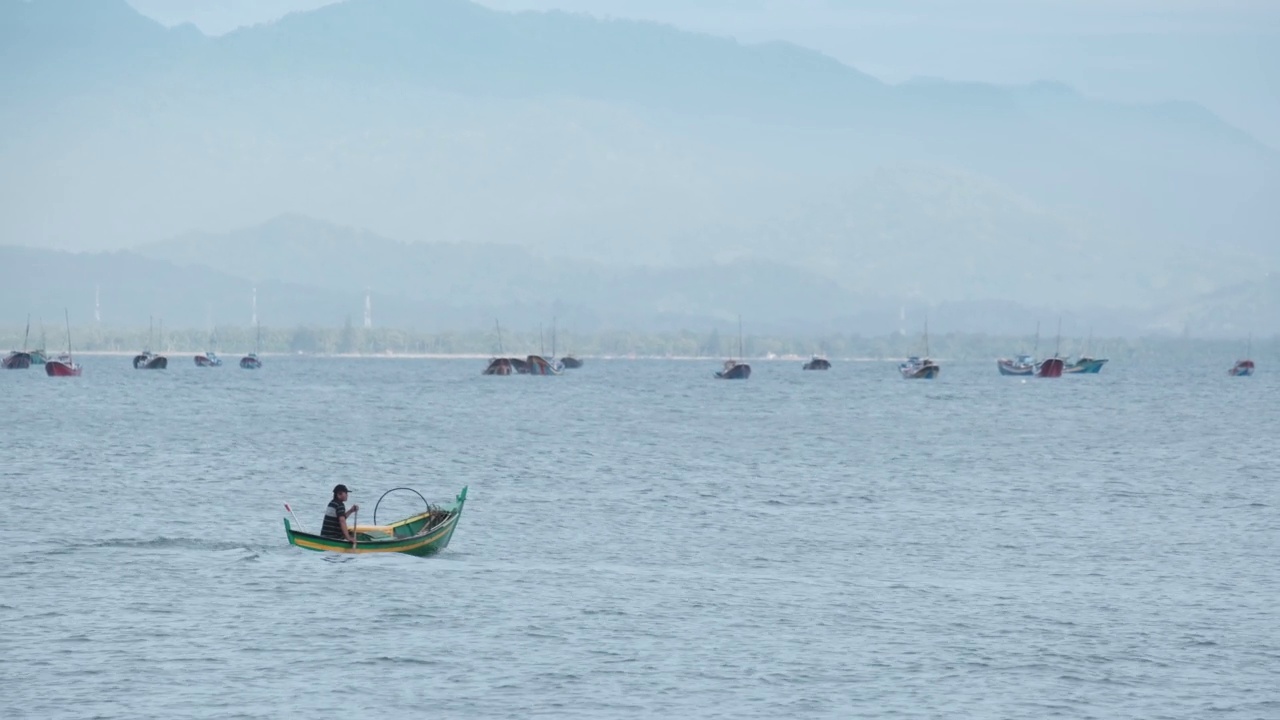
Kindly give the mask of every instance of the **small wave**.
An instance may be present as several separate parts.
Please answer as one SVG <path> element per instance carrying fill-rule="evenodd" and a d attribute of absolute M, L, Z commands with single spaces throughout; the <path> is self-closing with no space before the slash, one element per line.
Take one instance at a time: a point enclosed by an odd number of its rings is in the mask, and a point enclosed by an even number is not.
<path fill-rule="evenodd" d="M 256 557 L 258 552 L 267 549 L 261 546 L 255 548 L 242 543 L 194 538 L 180 538 L 158 537 L 147 539 L 130 539 L 108 540 L 76 546 L 83 548 L 151 549 L 169 549 L 215 551 L 248 551 Z"/>
<path fill-rule="evenodd" d="M 374 659 L 375 662 L 381 663 L 400 664 L 411 665 L 432 666 L 441 664 L 440 661 L 426 659 L 420 658 L 404 657 L 381 656 Z"/>

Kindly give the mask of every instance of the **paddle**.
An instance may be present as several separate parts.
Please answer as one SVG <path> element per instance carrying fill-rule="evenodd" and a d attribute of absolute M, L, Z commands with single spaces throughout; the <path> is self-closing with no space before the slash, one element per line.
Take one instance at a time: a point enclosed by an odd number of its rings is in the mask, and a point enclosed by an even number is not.
<path fill-rule="evenodd" d="M 302 525 L 292 510 L 288 503 L 283 503 L 286 509 L 292 517 L 299 530 L 305 531 L 302 526 Z"/>

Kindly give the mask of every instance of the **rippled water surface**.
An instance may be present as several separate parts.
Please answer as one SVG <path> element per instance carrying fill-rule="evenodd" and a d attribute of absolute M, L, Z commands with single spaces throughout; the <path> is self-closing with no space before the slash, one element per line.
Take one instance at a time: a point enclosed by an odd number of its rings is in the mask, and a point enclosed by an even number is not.
<path fill-rule="evenodd" d="M 198 368 L 178 356 L 164 372 L 133 371 L 127 357 L 87 357 L 83 378 L 52 380 L 35 371 L 0 372 L 0 400 L 7 420 L 0 451 L 7 561 L 0 570 L 0 710 L 6 718 L 342 717 L 915 717 L 1280 718 L 1280 448 L 1275 375 L 1228 379 L 1223 367 L 1106 367 L 1100 376 L 1026 381 L 998 376 L 994 364 L 947 365 L 938 381 L 902 381 L 891 364 L 838 362 L 830 372 L 801 372 L 798 362 L 758 362 L 749 382 L 713 381 L 718 362 L 593 360 L 561 377 L 480 377 L 484 360 L 327 359 L 268 357 L 262 372 Z M 436 558 L 331 556 L 288 547 L 281 524 L 286 500 L 314 528 L 335 482 L 351 484 L 364 522 L 384 490 L 407 485 L 440 502 L 469 485 L 468 503 L 450 547 Z"/>

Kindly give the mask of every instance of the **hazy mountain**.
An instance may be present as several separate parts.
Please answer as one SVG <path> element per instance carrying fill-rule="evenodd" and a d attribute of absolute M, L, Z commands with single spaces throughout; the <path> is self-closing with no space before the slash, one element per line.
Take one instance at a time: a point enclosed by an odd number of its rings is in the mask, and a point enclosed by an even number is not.
<path fill-rule="evenodd" d="M 557 316 L 580 328 L 623 327 L 677 329 L 730 321 L 739 313 L 752 317 L 758 326 L 782 329 L 829 329 L 834 319 L 867 302 L 828 279 L 784 264 L 748 259 L 689 267 L 615 266 L 592 261 L 548 257 L 514 245 L 397 242 L 363 230 L 339 226 L 291 214 L 255 226 L 223 234 L 191 234 L 138 248 L 146 257 L 189 268 L 207 268 L 251 283 L 268 281 L 312 288 L 347 296 L 371 293 L 378 307 L 379 322 L 397 322 L 407 326 L 457 329 L 490 323 L 496 314 L 509 323 L 527 327 Z M 423 317 L 389 319 L 381 308 L 388 298 L 422 308 Z M 341 317 L 334 315 L 327 324 L 336 324 Z"/>
<path fill-rule="evenodd" d="M 583 333 L 622 328 L 639 332 L 732 329 L 741 315 L 753 331 L 798 338 L 830 334 L 919 334 L 927 317 L 936 331 L 1030 336 L 1038 324 L 1047 339 L 1055 318 L 1061 319 L 1069 343 L 1096 331 L 1098 335 L 1177 334 L 1190 329 L 1202 336 L 1280 333 L 1280 323 L 1270 309 L 1280 302 L 1280 288 L 1273 279 L 1237 286 L 1150 311 L 1084 305 L 1071 312 L 1033 298 L 1025 302 L 974 299 L 935 303 L 920 295 L 876 296 L 855 294 L 831 279 L 785 263 L 747 257 L 686 267 L 618 265 L 543 256 L 517 246 L 398 242 L 367 231 L 291 215 L 225 234 L 192 234 L 140 247 L 137 252 L 75 253 L 0 246 L 0 305 L 16 313 L 0 324 L 11 328 L 26 315 L 54 318 L 67 306 L 81 323 L 91 317 L 96 293 L 104 326 L 136 329 L 154 315 L 174 329 L 250 325 L 254 289 L 261 323 L 276 328 L 300 325 L 336 327 L 346 322 L 361 323 L 366 295 L 371 299 L 375 325 L 441 332 L 473 332 L 500 319 L 507 328 L 527 333 L 558 318 L 562 327 Z"/>
<path fill-rule="evenodd" d="M 447 241 L 474 253 L 472 267 L 483 268 L 515 255 L 491 247 L 517 245 L 529 252 L 516 284 L 543 287 L 544 258 L 554 256 L 559 296 L 591 297 L 602 283 L 592 268 L 628 264 L 705 268 L 734 259 L 742 268 L 785 266 L 826 279 L 830 306 L 846 296 L 918 297 L 922 303 L 1002 301 L 1054 308 L 1165 304 L 1249 280 L 1280 263 L 1275 234 L 1280 168 L 1276 153 L 1194 105 L 1131 106 L 1093 101 L 1055 83 L 1006 87 L 924 81 L 891 87 L 814 52 L 782 44 L 751 46 L 663 26 L 554 13 L 499 13 L 459 0 L 353 0 L 210 39 L 189 28 L 166 29 L 134 13 L 122 0 L 0 2 L 0 87 L 9 97 L 0 112 L 0 193 L 7 199 L 0 228 L 3 242 L 70 248 L 118 248 L 180 235 L 194 228 L 226 230 L 286 211 L 325 217 L 411 242 Z M 414 296 L 405 268 L 370 266 L 363 277 L 297 258 L 305 272 L 336 272 L 357 286 L 389 285 Z M 430 276 L 437 244 L 415 272 L 432 286 L 451 280 Z"/>

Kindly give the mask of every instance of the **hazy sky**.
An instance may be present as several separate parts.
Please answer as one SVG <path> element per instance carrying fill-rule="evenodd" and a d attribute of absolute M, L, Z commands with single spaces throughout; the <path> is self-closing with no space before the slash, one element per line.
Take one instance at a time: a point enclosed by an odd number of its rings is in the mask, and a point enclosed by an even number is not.
<path fill-rule="evenodd" d="M 971 0 L 962 4 L 949 0 L 480 0 L 482 4 L 501 10 L 556 9 L 614 17 L 653 20 L 696 31 L 732 36 L 744 42 L 783 40 L 814 48 L 891 83 L 919 76 L 1001 83 L 1059 80 L 1091 95 L 1126 101 L 1190 100 L 1198 102 L 1275 147 L 1280 148 L 1280 3 L 1273 0 Z M 222 34 L 240 25 L 270 21 L 290 11 L 309 10 L 334 0 L 129 0 L 139 10 L 167 24 L 192 22 L 209 34 Z"/>

